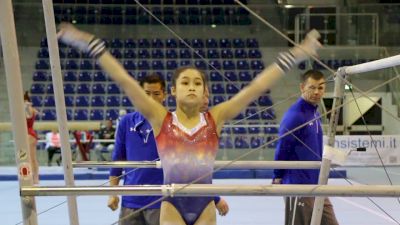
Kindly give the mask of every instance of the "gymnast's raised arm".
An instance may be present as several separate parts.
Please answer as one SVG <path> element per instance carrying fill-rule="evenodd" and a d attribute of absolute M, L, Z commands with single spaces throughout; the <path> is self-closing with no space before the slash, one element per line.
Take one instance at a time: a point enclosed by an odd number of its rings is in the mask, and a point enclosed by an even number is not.
<path fill-rule="evenodd" d="M 79 49 L 84 52 L 86 52 L 91 56 L 96 58 L 102 68 L 124 91 L 138 111 L 144 115 L 149 120 L 155 132 L 159 129 L 167 112 L 166 108 L 148 96 L 137 81 L 129 75 L 122 65 L 109 53 L 105 47 L 105 43 L 91 34 L 80 30 L 70 24 L 62 23 L 59 27 L 59 31 L 57 34 L 58 38 L 64 43 L 71 46 Z"/>

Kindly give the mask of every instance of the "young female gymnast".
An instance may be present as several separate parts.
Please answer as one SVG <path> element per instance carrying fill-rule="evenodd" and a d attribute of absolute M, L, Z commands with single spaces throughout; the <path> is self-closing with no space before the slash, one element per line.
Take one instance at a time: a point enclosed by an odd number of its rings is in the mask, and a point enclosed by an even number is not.
<path fill-rule="evenodd" d="M 203 103 L 206 87 L 206 78 L 204 73 L 193 67 L 186 67 L 177 69 L 172 78 L 171 94 L 175 96 L 177 104 L 176 111 L 170 112 L 162 105 L 147 95 L 136 80 L 132 78 L 118 61 L 106 50 L 104 42 L 93 35 L 79 30 L 70 24 L 61 24 L 58 34 L 59 39 L 64 43 L 80 49 L 98 60 L 100 65 L 111 77 L 114 81 L 120 85 L 136 108 L 140 112 L 148 119 L 152 126 L 163 168 L 165 184 L 178 183 L 190 183 L 195 181 L 200 184 L 211 184 L 212 180 L 213 165 L 218 147 L 218 138 L 223 126 L 226 121 L 234 118 L 253 101 L 263 94 L 286 72 L 299 62 L 307 59 L 309 55 L 316 55 L 316 51 L 320 46 L 318 40 L 319 34 L 315 31 L 311 31 L 301 45 L 279 55 L 276 62 L 272 64 L 260 73 L 251 83 L 230 99 L 211 108 L 208 112 L 201 113 L 200 109 Z M 209 225 L 216 224 L 215 205 L 212 197 L 170 197 L 162 201 L 160 221 L 161 225 Z"/>

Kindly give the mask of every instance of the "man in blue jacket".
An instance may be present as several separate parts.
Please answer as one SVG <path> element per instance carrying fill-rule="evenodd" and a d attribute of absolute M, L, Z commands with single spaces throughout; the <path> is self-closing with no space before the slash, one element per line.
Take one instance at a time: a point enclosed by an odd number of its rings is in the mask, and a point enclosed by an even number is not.
<path fill-rule="evenodd" d="M 156 144 L 150 123 L 138 112 L 127 114 L 121 119 L 117 128 L 115 146 L 112 156 L 112 161 L 154 161 L 159 160 Z M 158 200 L 161 196 L 122 196 L 122 199 L 119 225 L 159 225 L 160 206 L 161 201 L 147 207 L 147 205 Z M 163 174 L 162 169 L 140 169 L 124 168 L 124 185 L 163 185 Z M 152 74 L 141 80 L 140 84 L 148 95 L 162 105 L 166 97 L 165 80 L 156 74 Z M 120 168 L 112 168 L 110 171 L 110 186 L 118 186 L 123 170 Z M 225 215 L 230 210 L 227 204 L 222 198 L 216 197 L 215 199 L 216 207 L 220 215 Z M 109 196 L 108 205 L 112 210 L 118 209 L 119 200 L 119 196 Z M 138 213 L 133 212 L 146 206 L 146 209 Z"/>
<path fill-rule="evenodd" d="M 292 161 L 321 161 L 323 148 L 323 133 L 321 125 L 320 115 L 317 109 L 320 102 L 325 92 L 326 82 L 324 76 L 320 71 L 310 70 L 302 75 L 300 87 L 302 95 L 287 111 L 284 115 L 281 122 L 279 132 L 280 137 L 300 126 L 305 125 L 301 128 L 296 130 L 292 133 L 281 138 L 278 142 L 275 154 L 275 160 Z M 285 225 L 309 225 L 311 221 L 314 201 L 314 197 L 285 197 Z M 318 184 L 319 169 L 274 169 L 273 184 Z M 338 225 L 332 205 L 326 197 L 321 224 L 328 225 Z"/>

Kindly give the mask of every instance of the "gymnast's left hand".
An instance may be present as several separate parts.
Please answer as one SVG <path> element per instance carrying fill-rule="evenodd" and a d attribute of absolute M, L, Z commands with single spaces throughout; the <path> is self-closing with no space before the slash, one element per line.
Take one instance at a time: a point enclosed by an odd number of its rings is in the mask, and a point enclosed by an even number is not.
<path fill-rule="evenodd" d="M 87 52 L 89 47 L 89 43 L 94 37 L 95 36 L 91 34 L 78 29 L 73 25 L 69 23 L 61 23 L 58 27 L 59 32 L 58 30 L 57 36 L 59 40 L 65 44 L 66 44 L 78 49 L 83 52 Z"/>
<path fill-rule="evenodd" d="M 216 204 L 216 208 L 218 211 L 219 215 L 224 216 L 228 214 L 229 210 L 229 206 L 225 200 L 222 197 L 219 202 Z"/>
<path fill-rule="evenodd" d="M 119 201 L 119 197 L 117 196 L 110 196 L 108 202 L 108 206 L 111 210 L 116 211 L 114 210 L 118 209 Z"/>

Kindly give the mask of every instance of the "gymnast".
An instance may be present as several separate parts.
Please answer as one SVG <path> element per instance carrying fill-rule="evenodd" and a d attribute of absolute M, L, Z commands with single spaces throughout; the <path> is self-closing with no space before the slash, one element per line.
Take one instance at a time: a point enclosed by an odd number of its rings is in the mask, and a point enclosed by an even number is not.
<path fill-rule="evenodd" d="M 91 34 L 87 33 L 76 28 L 72 25 L 63 23 L 59 26 L 58 38 L 64 43 L 88 53 L 92 57 L 96 58 L 102 68 L 116 83 L 120 85 L 137 110 L 145 116 L 152 126 L 164 172 L 164 184 L 176 183 L 185 184 L 194 182 L 198 184 L 211 184 L 214 163 L 218 147 L 219 135 L 225 122 L 234 118 L 253 101 L 263 94 L 281 77 L 288 71 L 300 62 L 307 59 L 309 55 L 316 55 L 317 49 L 321 47 L 317 39 L 320 35 L 314 30 L 309 33 L 299 47 L 295 47 L 286 52 L 280 53 L 275 62 L 258 74 L 251 83 L 230 99 L 211 108 L 207 112 L 201 113 L 201 109 L 207 85 L 205 73 L 193 67 L 183 67 L 176 70 L 172 77 L 171 93 L 176 99 L 177 106 L 175 112 L 169 112 L 165 107 L 148 96 L 136 80 L 132 78 L 120 63 L 106 49 L 105 42 Z M 208 197 L 167 197 L 161 205 L 160 225 L 211 225 L 216 224 L 215 204 L 212 196 Z"/>

